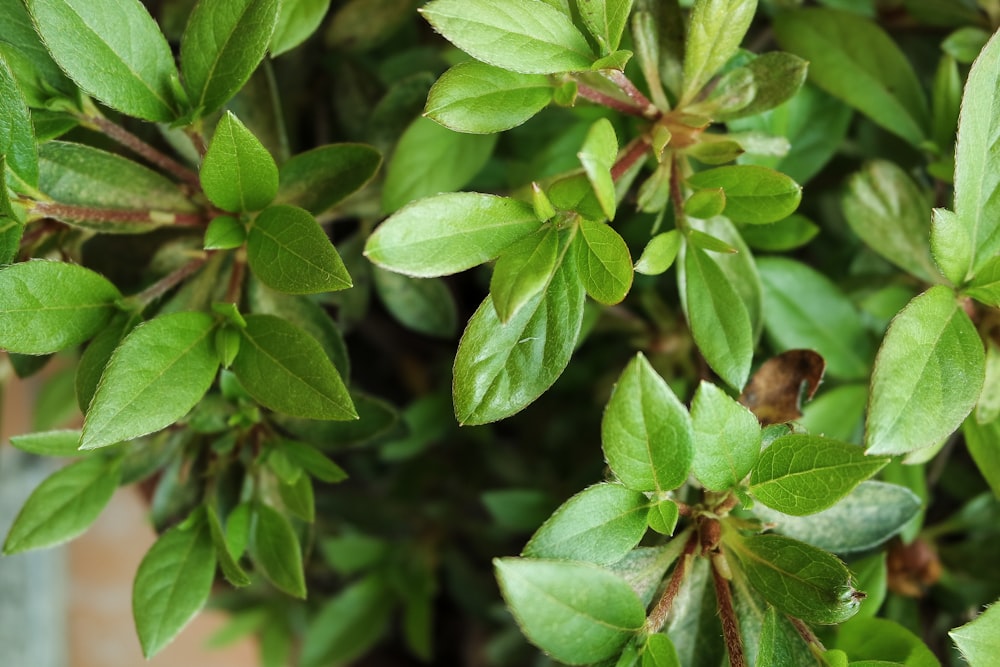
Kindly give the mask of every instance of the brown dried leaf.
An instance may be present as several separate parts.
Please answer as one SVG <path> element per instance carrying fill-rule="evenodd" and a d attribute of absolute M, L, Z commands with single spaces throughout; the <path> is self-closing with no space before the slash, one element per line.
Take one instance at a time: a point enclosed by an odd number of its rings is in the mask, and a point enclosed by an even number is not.
<path fill-rule="evenodd" d="M 810 400 L 816 392 L 825 371 L 825 362 L 822 356 L 812 350 L 799 349 L 787 351 L 766 361 L 751 378 L 739 399 L 740 403 L 749 408 L 763 425 L 783 423 L 797 419 L 802 416 L 801 407 L 802 399 Z"/>

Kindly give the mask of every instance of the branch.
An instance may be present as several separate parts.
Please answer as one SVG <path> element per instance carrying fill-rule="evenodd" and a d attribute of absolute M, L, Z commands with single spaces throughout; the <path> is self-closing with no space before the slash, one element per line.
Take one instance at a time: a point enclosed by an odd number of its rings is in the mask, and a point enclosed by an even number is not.
<path fill-rule="evenodd" d="M 725 641 L 729 655 L 730 667 L 747 667 L 739 624 L 733 604 L 732 592 L 727 581 L 716 566 L 713 559 L 711 568 L 716 597 Z"/>
<path fill-rule="evenodd" d="M 138 294 L 129 297 L 128 301 L 136 302 L 142 308 L 161 296 L 199 270 L 208 261 L 208 253 L 192 260 L 178 268 Z"/>
<path fill-rule="evenodd" d="M 645 118 L 655 120 L 662 116 L 662 111 L 653 104 L 634 84 L 622 71 L 613 69 L 606 72 L 605 76 L 619 87 L 636 105 L 642 109 L 641 115 Z"/>
<path fill-rule="evenodd" d="M 645 109 L 629 103 L 601 92 L 577 81 L 578 94 L 585 99 L 629 115 L 645 118 Z"/>
<path fill-rule="evenodd" d="M 90 115 L 81 115 L 80 118 L 83 123 L 102 133 L 145 159 L 152 164 L 171 174 L 179 180 L 200 189 L 200 183 L 198 175 L 193 171 L 162 152 L 119 125 L 108 120 L 102 116 Z"/>
<path fill-rule="evenodd" d="M 180 213 L 152 210 L 105 208 L 64 204 L 53 202 L 34 202 L 30 211 L 53 219 L 86 220 L 97 222 L 118 223 L 143 223 L 153 225 L 199 226 L 204 223 L 203 217 L 197 213 Z"/>
<path fill-rule="evenodd" d="M 665 589 L 653 610 L 648 617 L 646 623 L 646 631 L 648 635 L 659 632 L 665 624 L 673 603 L 689 570 L 692 556 L 699 543 L 698 532 L 691 533 L 678 560 L 677 564 Z"/>
<path fill-rule="evenodd" d="M 636 162 L 644 157 L 651 143 L 650 139 L 646 134 L 635 139 L 627 146 L 625 151 L 612 167 L 611 171 L 611 175 L 614 181 L 618 181 Z"/>

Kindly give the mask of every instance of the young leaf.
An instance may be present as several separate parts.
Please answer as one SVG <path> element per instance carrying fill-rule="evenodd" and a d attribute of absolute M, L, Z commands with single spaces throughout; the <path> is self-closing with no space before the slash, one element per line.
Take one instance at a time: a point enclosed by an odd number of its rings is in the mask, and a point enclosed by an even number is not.
<path fill-rule="evenodd" d="M 692 464 L 694 474 L 705 488 L 714 491 L 722 491 L 736 487 L 747 475 L 758 459 L 761 443 L 760 426 L 754 414 L 731 398 L 717 386 L 703 381 L 699 386 L 691 406 L 691 413 L 694 453 Z"/>
<path fill-rule="evenodd" d="M 831 554 L 793 539 L 776 534 L 762 534 L 733 541 L 731 553 L 735 554 L 751 585 L 770 603 L 780 610 L 809 623 L 834 624 L 845 621 L 856 613 L 863 595 L 853 588 L 851 573 L 841 561 Z"/>
<path fill-rule="evenodd" d="M 52 353 L 81 343 L 93 336 L 105 326 L 115 312 L 115 302 L 122 296 L 116 287 L 102 276 L 81 266 L 53 261 L 36 260 L 12 265 L 0 271 L 0 347 L 10 352 L 35 355 Z"/>
<path fill-rule="evenodd" d="M 352 286 L 351 278 L 340 256 L 314 217 L 307 210 L 287 205 L 274 205 L 263 210 L 253 221 L 247 234 L 247 261 L 255 276 L 268 287 L 282 292 L 294 294 L 307 294 L 347 289 Z"/>
<path fill-rule="evenodd" d="M 278 190 L 278 170 L 273 158 L 260 141 L 228 110 L 218 124 L 201 166 L 200 179 L 206 195 L 215 205 L 227 211 L 234 212 L 254 211 L 262 209 L 273 201 Z"/>
<path fill-rule="evenodd" d="M 658 275 L 670 268 L 678 255 L 683 238 L 677 229 L 655 235 L 646 245 L 634 268 L 634 272 L 648 275 Z"/>
<path fill-rule="evenodd" d="M 546 4 L 527 0 L 435 0 L 420 8 L 421 14 L 449 41 L 478 60 L 515 72 L 545 74 L 589 69 L 595 58 L 585 38 L 574 25 L 568 15 Z"/>
<path fill-rule="evenodd" d="M 207 250 L 223 250 L 239 248 L 245 243 L 247 235 L 246 227 L 235 216 L 221 215 L 212 219 L 205 232 L 203 247 Z"/>
<path fill-rule="evenodd" d="M 743 238 L 749 247 L 758 250 L 774 252 L 784 252 L 802 247 L 811 241 L 819 233 L 820 227 L 804 216 L 798 214 L 794 214 L 784 219 L 767 225 L 747 226 L 740 230 Z"/>
<path fill-rule="evenodd" d="M 352 420 L 357 418 L 351 399 L 339 374 L 316 339 L 283 319 L 272 315 L 246 315 L 247 326 L 242 331 L 244 339 L 239 352 L 232 366 L 232 370 L 248 393 L 263 406 L 291 416 L 325 420 Z"/>
<path fill-rule="evenodd" d="M 987 262 L 980 268 L 964 293 L 972 297 L 982 303 L 992 307 L 1000 307 L 1000 257 L 995 257 Z"/>
<path fill-rule="evenodd" d="M 690 101 L 722 66 L 736 53 L 756 12 L 757 0 L 696 0 L 692 12 L 685 46 L 683 91 L 681 97 L 684 102 Z"/>
<path fill-rule="evenodd" d="M 649 527 L 660 534 L 670 536 L 674 534 L 679 516 L 679 507 L 675 502 L 669 499 L 664 499 L 651 506 L 647 515 L 647 522 Z"/>
<path fill-rule="evenodd" d="M 278 18 L 279 0 L 200 0 L 191 12 L 180 43 L 180 59 L 184 85 L 189 95 L 191 107 L 196 110 L 199 117 L 215 112 L 243 87 L 264 56 Z"/>
<path fill-rule="evenodd" d="M 1000 631 L 1000 607 L 995 604 L 988 607 L 972 621 L 952 630 L 948 633 L 963 656 L 972 667 L 987 667 L 995 658 L 1000 648 Z"/>
<path fill-rule="evenodd" d="M 611 469 L 626 487 L 639 491 L 663 492 L 679 487 L 687 478 L 693 458 L 691 421 L 687 411 L 666 383 L 640 353 L 626 367 L 613 391 L 602 420 L 602 439 L 605 456 Z"/>
<path fill-rule="evenodd" d="M 551 103 L 554 89 L 547 76 L 536 74 L 521 74 L 478 62 L 470 61 L 456 65 L 444 73 L 430 90 L 424 112 L 426 116 L 454 131 L 481 134 L 497 133 L 520 125 Z"/>
<path fill-rule="evenodd" d="M 614 129 L 608 119 L 602 118 L 593 124 L 578 155 L 599 202 L 604 215 L 610 220 L 614 220 L 616 209 L 616 193 L 611 171 L 618 153 L 618 144 Z"/>
<path fill-rule="evenodd" d="M 171 122 L 179 115 L 179 105 L 173 93 L 179 77 L 169 45 L 145 7 L 137 0 L 27 0 L 27 5 L 39 33 L 55 61 L 83 91 L 118 111 L 149 121 Z"/>
<path fill-rule="evenodd" d="M 386 308 L 400 323 L 414 331 L 437 338 L 451 338 L 455 336 L 458 325 L 457 305 L 451 291 L 442 278 L 416 278 L 384 270 L 376 266 L 373 271 L 375 289 Z"/>
<path fill-rule="evenodd" d="M 584 312 L 585 293 L 569 262 L 563 262 L 556 271 L 547 289 L 533 298 L 507 323 L 500 322 L 491 299 L 487 298 L 472 316 L 459 344 L 453 369 L 455 414 L 461 424 L 478 424 L 492 422 L 514 414 L 532 402 L 554 383 L 568 363 L 577 340 Z"/>
<path fill-rule="evenodd" d="M 303 42 L 319 28 L 331 4 L 331 0 L 282 0 L 277 24 L 272 35 L 269 48 L 273 58 L 294 48 Z"/>
<path fill-rule="evenodd" d="M 726 197 L 725 215 L 734 222 L 754 224 L 772 223 L 782 219 L 793 213 L 801 200 L 801 187 L 786 175 L 768 168 L 750 165 L 737 165 L 720 167 L 696 173 L 688 178 L 688 185 L 698 189 L 723 189 Z"/>
<path fill-rule="evenodd" d="M 506 603 L 529 640 L 557 660 L 572 665 L 590 664 L 616 655 L 624 645 L 643 625 L 645 618 L 644 607 L 629 585 L 615 574 L 596 565 L 578 562 L 534 559 L 503 558 L 494 560 L 497 577 Z"/>
<path fill-rule="evenodd" d="M 295 597 L 304 599 L 306 595 L 302 558 L 299 542 L 289 521 L 284 515 L 265 503 L 255 503 L 252 512 L 249 550 L 252 561 L 265 577 L 281 590 Z"/>
<path fill-rule="evenodd" d="M 348 478 L 347 473 L 338 465 L 332 461 L 316 448 L 304 443 L 283 439 L 279 445 L 280 451 L 284 453 L 288 459 L 310 475 L 323 482 L 331 484 L 340 482 Z"/>
<path fill-rule="evenodd" d="M 753 352 L 754 338 L 752 324 L 746 307 L 739 294 L 715 261 L 700 248 L 689 246 L 685 251 L 678 277 L 688 320 L 694 339 L 709 365 L 732 387 L 739 389 L 744 385 L 749 375 Z"/>
<path fill-rule="evenodd" d="M 291 204 L 305 209 L 314 215 L 320 215 L 363 187 L 377 173 L 382 161 L 381 155 L 369 145 L 349 143 L 339 143 L 322 146 L 297 154 L 282 165 L 279 170 L 279 189 L 274 203 Z"/>
<path fill-rule="evenodd" d="M 78 451 L 80 436 L 80 430 L 55 430 L 10 437 L 10 444 L 22 451 L 41 456 L 68 457 L 80 456 L 86 453 Z"/>
<path fill-rule="evenodd" d="M 472 180 L 490 158 L 497 140 L 496 134 L 481 135 L 465 134 L 452 131 L 427 118 L 418 117 L 406 130 L 400 138 L 388 166 L 382 193 L 382 206 L 386 213 L 393 213 L 412 201 L 440 193 L 459 190 Z"/>
<path fill-rule="evenodd" d="M 132 606 L 137 632 L 144 655 L 148 660 L 165 648 L 194 617 L 207 601 L 215 575 L 216 555 L 208 523 L 201 517 L 193 526 L 181 524 L 168 530 L 160 536 L 143 558 L 136 573 L 133 589 Z"/>
<path fill-rule="evenodd" d="M 542 227 L 531 206 L 516 200 L 478 193 L 448 193 L 418 201 L 404 208 L 383 222 L 369 238 L 365 248 L 365 256 L 374 263 L 386 269 L 417 277 L 431 277 L 451 274 L 473 267 L 497 257 L 503 250 Z"/>
<path fill-rule="evenodd" d="M 3 56 L 0 52 L 0 154 L 6 158 L 6 166 L 22 181 L 33 188 L 38 182 L 38 159 L 34 132 L 28 108 L 16 81 Z M 5 170 L 0 172 L 0 185 L 4 185 L 6 179 Z"/>
<path fill-rule="evenodd" d="M 755 93 L 753 98 L 748 104 L 733 112 L 726 115 L 725 119 L 753 116 L 777 107 L 795 96 L 805 82 L 808 66 L 808 62 L 792 54 L 779 51 L 761 54 L 751 61 L 745 66 L 753 75 Z"/>
<path fill-rule="evenodd" d="M 983 384 L 985 369 L 985 355 L 982 343 L 973 324 L 950 289 L 936 285 L 914 299 L 892 322 L 877 356 L 872 380 L 865 445 L 870 454 L 902 454 L 937 444 L 958 428 L 975 405 Z"/>
<path fill-rule="evenodd" d="M 889 462 L 889 457 L 866 456 L 860 447 L 821 437 L 802 434 L 794 434 L 779 438 L 763 451 L 752 472 L 749 490 L 756 499 L 769 507 L 790 515 L 801 516 L 815 513 L 830 507 L 853 490 L 859 483 L 871 477 Z"/>
<path fill-rule="evenodd" d="M 210 531 L 210 536 L 215 549 L 215 554 L 220 568 L 227 581 L 234 586 L 239 587 L 248 586 L 252 581 L 239 563 L 237 558 L 230 553 L 225 534 L 216 512 L 210 503 L 204 504 L 206 515 L 206 522 Z"/>
<path fill-rule="evenodd" d="M 628 293 L 632 285 L 633 273 L 632 262 L 627 245 L 622 237 L 606 223 L 580 219 L 579 233 L 574 242 L 577 273 L 587 293 L 596 301 L 602 304 L 611 305 L 621 302 Z"/>
<path fill-rule="evenodd" d="M 500 321 L 506 323 L 525 305 L 534 297 L 545 289 L 559 263 L 561 239 L 555 226 L 547 226 L 520 240 L 504 250 L 495 264 L 490 283 L 490 295 Z"/>
<path fill-rule="evenodd" d="M 583 23 L 599 44 L 604 55 L 611 54 L 618 49 L 633 4 L 632 0 L 586 0 L 579 3 L 579 13 Z"/>
<path fill-rule="evenodd" d="M 872 20 L 854 14 L 822 8 L 778 13 L 774 21 L 775 34 L 781 47 L 809 61 L 809 78 L 818 86 L 866 114 L 876 123 L 915 145 L 919 145 L 927 136 L 929 117 L 926 97 L 912 66 L 890 37 Z"/>
<path fill-rule="evenodd" d="M 215 320 L 204 313 L 184 312 L 160 316 L 135 328 L 121 343 L 111 357 L 88 409 L 82 433 L 80 449 L 94 449 L 133 439 L 159 430 L 181 419 L 204 395 L 214 381 L 219 365 L 214 346 Z"/>
<path fill-rule="evenodd" d="M 3 547 L 3 554 L 8 555 L 34 549 L 56 546 L 79 536 L 95 521 L 110 500 L 119 483 L 121 472 L 121 460 L 101 457 L 90 457 L 70 465 L 49 476 L 34 490 L 20 510 L 10 529 Z"/>
<path fill-rule="evenodd" d="M 667 634 L 659 633 L 648 635 L 642 655 L 642 667 L 681 667 L 676 649 Z"/>
<path fill-rule="evenodd" d="M 569 499 L 538 529 L 524 548 L 522 556 L 534 558 L 549 558 L 591 562 L 603 565 L 617 562 L 636 546 L 646 532 L 649 501 L 643 494 L 616 484 L 593 485 Z"/>
<path fill-rule="evenodd" d="M 378 639 L 385 630 L 392 608 L 392 591 L 379 575 L 370 575 L 345 588 L 327 602 L 312 619 L 306 631 L 302 647 L 302 667 L 324 667 L 331 664 L 346 664 L 365 653 Z"/>

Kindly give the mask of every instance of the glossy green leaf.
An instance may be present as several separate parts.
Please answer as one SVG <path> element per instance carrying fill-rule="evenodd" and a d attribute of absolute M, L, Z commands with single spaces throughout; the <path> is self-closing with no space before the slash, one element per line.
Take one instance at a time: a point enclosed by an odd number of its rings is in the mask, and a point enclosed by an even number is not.
<path fill-rule="evenodd" d="M 614 179 L 611 174 L 618 152 L 618 141 L 611 123 L 606 119 L 600 119 L 592 125 L 578 155 L 588 179 L 594 190 L 603 212 L 608 219 L 613 220 L 616 212 L 616 195 Z"/>
<path fill-rule="evenodd" d="M 382 206 L 387 213 L 393 213 L 412 201 L 432 195 L 461 189 L 483 168 L 493 151 L 497 138 L 495 134 L 481 135 L 465 134 L 452 131 L 427 118 L 419 117 L 409 126 L 400 138 L 389 162 L 382 194 Z"/>
<path fill-rule="evenodd" d="M 973 324 L 950 289 L 936 285 L 914 299 L 892 322 L 877 356 L 871 383 L 871 394 L 865 443 L 870 454 L 902 454 L 937 444 L 958 428 L 977 402 L 984 381 L 985 357 L 982 343 Z"/>
<path fill-rule="evenodd" d="M 929 124 L 927 100 L 913 68 L 891 38 L 873 21 L 853 14 L 822 8 L 812 8 L 806 10 L 787 12 L 775 17 L 775 33 L 782 47 L 808 60 L 810 81 L 864 113 L 881 126 L 917 146 L 926 138 Z"/>
<path fill-rule="evenodd" d="M 695 394 L 691 407 L 694 453 L 692 465 L 694 474 L 705 488 L 714 491 L 722 491 L 734 488 L 746 477 L 758 459 L 761 445 L 760 427 L 756 417 L 746 408 L 730 397 L 719 387 L 703 381 Z"/>
<path fill-rule="evenodd" d="M 59 262 L 37 260 L 15 264 L 0 270 L 0 347 L 10 352 L 35 355 L 52 353 L 79 344 L 92 337 L 106 325 L 115 312 L 115 303 L 121 296 L 116 287 L 102 276 L 81 266 Z"/>
<path fill-rule="evenodd" d="M 239 248 L 245 243 L 247 235 L 246 227 L 235 217 L 223 215 L 212 219 L 205 232 L 204 241 L 204 249 L 209 250 L 225 250 Z"/>
<path fill-rule="evenodd" d="M 82 433 L 81 449 L 91 449 L 111 445 L 157 431 L 180 419 L 199 402 L 214 381 L 219 365 L 214 346 L 214 319 L 203 313 L 185 312 L 160 316 L 135 328 L 120 344 L 110 359 L 88 409 Z"/>
<path fill-rule="evenodd" d="M 930 231 L 929 200 L 902 168 L 889 161 L 877 160 L 868 163 L 850 179 L 843 201 L 844 216 L 854 232 L 873 250 L 898 266 L 926 282 L 933 282 L 939 272 L 931 256 L 928 240 Z"/>
<path fill-rule="evenodd" d="M 720 167 L 696 173 L 687 179 L 690 186 L 699 189 L 723 189 L 726 197 L 725 216 L 735 222 L 754 224 L 764 224 L 778 221 L 793 213 L 798 206 L 801 196 L 801 187 L 786 175 L 768 168 L 750 165 L 737 165 Z"/>
<path fill-rule="evenodd" d="M 988 607 L 972 621 L 960 627 L 953 629 L 948 633 L 951 638 L 971 667 L 988 667 L 994 660 L 1000 649 L 1000 608 L 994 604 Z"/>
<path fill-rule="evenodd" d="M 145 7 L 137 0 L 28 0 L 26 4 L 32 16 L 35 26 L 55 61 L 83 91 L 118 111 L 150 121 L 170 122 L 179 115 L 180 104 L 175 98 L 175 88 L 179 77 L 169 45 Z"/>
<path fill-rule="evenodd" d="M 535 533 L 524 548 L 522 556 L 534 558 L 549 558 L 591 562 L 604 565 L 616 562 L 635 547 L 646 532 L 646 517 L 650 503 L 643 494 L 616 484 L 599 484 L 590 487 L 572 497 L 556 510 Z"/>
<path fill-rule="evenodd" d="M 86 453 L 78 451 L 81 432 L 77 430 L 65 429 L 32 433 L 10 437 L 10 443 L 16 448 L 28 453 L 43 456 L 66 457 L 80 456 Z"/>
<path fill-rule="evenodd" d="M 687 411 L 660 375 L 654 370 L 645 357 L 639 354 L 627 365 L 614 389 L 605 411 L 602 423 L 602 436 L 603 448 L 608 465 L 625 486 L 640 491 L 666 491 L 679 487 L 687 478 L 693 460 L 692 431 L 691 421 Z"/>
<path fill-rule="evenodd" d="M 919 637 L 895 621 L 881 618 L 863 618 L 857 617 L 839 627 L 835 647 L 844 651 L 851 657 L 851 665 L 870 664 L 901 664 L 907 667 L 941 667 L 941 663 L 934 654 Z"/>
<path fill-rule="evenodd" d="M 263 406 L 290 416 L 327 420 L 352 420 L 358 417 L 344 383 L 317 340 L 299 328 L 276 315 L 246 315 L 247 326 L 242 331 L 244 338 L 240 351 L 233 363 L 232 370 L 248 393 Z"/>
<path fill-rule="evenodd" d="M 721 187 L 717 189 L 703 190 L 699 190 L 693 193 L 684 203 L 684 210 L 685 214 L 691 217 L 705 219 L 714 217 L 722 214 L 726 205 L 725 192 Z"/>
<path fill-rule="evenodd" d="M 679 506 L 673 501 L 669 499 L 665 499 L 658 502 L 650 507 L 646 517 L 648 525 L 651 529 L 663 535 L 673 535 L 679 518 Z"/>
<path fill-rule="evenodd" d="M 568 363 L 578 338 L 583 317 L 585 294 L 569 262 L 563 262 L 556 271 L 547 289 L 530 301 L 507 323 L 500 322 L 491 299 L 484 300 L 470 320 L 459 344 L 453 369 L 455 414 L 461 424 L 478 424 L 492 422 L 514 414 L 535 400 L 554 383 Z"/>
<path fill-rule="evenodd" d="M 108 459 L 100 457 L 90 457 L 72 464 L 50 475 L 31 493 L 12 524 L 3 547 L 3 553 L 7 555 L 35 549 L 59 545 L 80 535 L 95 521 L 110 500 L 119 483 L 121 472 L 120 459 Z"/>
<path fill-rule="evenodd" d="M 272 583 L 278 588 L 291 596 L 305 599 L 306 593 L 301 550 L 294 529 L 286 517 L 269 505 L 257 502 L 253 507 L 251 522 L 249 549 L 250 556 L 256 568 Z"/>
<path fill-rule="evenodd" d="M 633 0 L 585 0 L 578 5 L 579 13 L 584 25 L 595 39 L 601 48 L 602 53 L 607 54 L 615 52 L 618 48 L 632 8 Z"/>
<path fill-rule="evenodd" d="M 994 495 L 1000 498 L 1000 421 L 996 420 L 985 424 L 979 424 L 975 418 L 970 416 L 963 424 L 962 432 L 970 454 L 983 477 L 988 483 Z"/>
<path fill-rule="evenodd" d="M 689 102 L 722 66 L 736 53 L 748 29 L 757 9 L 757 0 L 695 0 L 687 32 L 683 69 L 684 84 L 681 99 Z"/>
<path fill-rule="evenodd" d="M 0 51 L 0 154 L 6 157 L 6 166 L 22 181 L 33 188 L 38 182 L 38 159 L 34 132 L 28 108 L 17 82 Z M 5 176 L 5 172 L 0 172 L 0 176 Z"/>
<path fill-rule="evenodd" d="M 339 143 L 322 146 L 297 154 L 279 168 L 279 187 L 275 202 L 281 204 L 291 204 L 305 209 L 315 215 L 320 215 L 366 185 L 377 172 L 381 164 L 381 155 L 367 144 Z"/>
<path fill-rule="evenodd" d="M 770 603 L 780 610 L 809 623 L 834 624 L 845 621 L 857 612 L 862 595 L 854 588 L 850 571 L 841 561 L 831 554 L 793 539 L 776 534 L 763 534 L 740 539 L 734 543 L 731 551 L 738 559 L 751 585 Z"/>
<path fill-rule="evenodd" d="M 278 169 L 271 155 L 249 129 L 231 112 L 227 111 L 218 124 L 201 166 L 200 177 L 206 196 L 217 206 L 227 211 L 236 212 L 254 211 L 262 209 L 273 201 L 278 190 Z"/>
<path fill-rule="evenodd" d="M 520 74 L 479 62 L 471 61 L 456 65 L 444 73 L 430 90 L 424 114 L 447 128 L 460 132 L 484 134 L 504 131 L 522 124 L 549 104 L 553 96 L 553 87 L 546 76 L 535 74 Z"/>
<path fill-rule="evenodd" d="M 190 99 L 190 105 L 201 117 L 219 109 L 242 88 L 263 58 L 278 19 L 279 0 L 200 0 L 191 12 L 180 43 L 180 62 L 184 85 Z"/>
<path fill-rule="evenodd" d="M 739 296 L 748 312 L 755 343 L 763 330 L 763 292 L 761 280 L 753 254 L 743 240 L 737 227 L 725 216 L 717 216 L 706 220 L 689 219 L 688 224 L 692 231 L 702 232 L 720 241 L 728 247 L 725 253 L 714 253 L 710 255 Z"/>
<path fill-rule="evenodd" d="M 774 525 L 774 530 L 785 535 L 828 551 L 840 554 L 849 554 L 867 551 L 883 543 L 895 535 L 920 511 L 922 503 L 919 497 L 903 486 L 876 481 L 864 481 L 831 507 L 805 517 L 792 516 L 761 505 L 755 506 L 754 511 L 759 518 Z"/>
<path fill-rule="evenodd" d="M 683 238 L 677 229 L 655 235 L 648 243 L 634 266 L 634 272 L 649 275 L 658 275 L 666 271 L 674 262 L 680 249 Z"/>
<path fill-rule="evenodd" d="M 782 252 L 795 249 L 807 244 L 819 233 L 820 229 L 817 225 L 803 215 L 794 214 L 784 219 L 767 225 L 759 225 L 747 226 L 740 230 L 744 240 L 752 249 L 775 252 Z"/>
<path fill-rule="evenodd" d="M 247 261 L 255 276 L 268 287 L 285 293 L 306 294 L 342 290 L 352 287 L 351 278 L 340 256 L 315 218 L 307 210 L 287 205 L 274 205 L 263 210 L 253 221 L 247 234 Z"/>
<path fill-rule="evenodd" d="M 594 300 L 602 304 L 611 305 L 621 302 L 628 293 L 632 285 L 633 273 L 632 261 L 625 240 L 606 223 L 580 219 L 578 235 L 574 241 L 577 273 L 587 292 Z"/>
<path fill-rule="evenodd" d="M 384 268 L 417 277 L 433 277 L 459 272 L 495 258 L 508 247 L 542 227 L 531 206 L 517 200 L 476 193 L 451 193 L 436 196 L 413 203 L 389 218 L 369 238 L 364 252 L 368 259 Z"/>
<path fill-rule="evenodd" d="M 744 385 L 749 375 L 753 352 L 754 339 L 752 324 L 747 308 L 736 289 L 712 258 L 698 247 L 688 247 L 684 254 L 679 274 L 685 310 L 694 339 L 709 365 L 729 385 L 738 389 Z"/>
<path fill-rule="evenodd" d="M 442 278 L 416 278 L 384 270 L 376 266 L 373 271 L 375 289 L 386 308 L 401 324 L 414 331 L 438 338 L 451 338 L 455 336 L 458 325 L 458 316 L 455 298 Z"/>
<path fill-rule="evenodd" d="M 0 0 L 0 13 L 5 19 L 0 35 L 0 56 L 9 66 L 28 105 L 33 108 L 44 107 L 52 101 L 60 99 L 77 102 L 79 96 L 76 87 L 53 60 L 35 29 L 31 18 L 22 0 Z"/>
<path fill-rule="evenodd" d="M 198 613 L 207 601 L 215 575 L 216 557 L 208 522 L 201 518 L 194 526 L 178 525 L 163 533 L 144 556 L 137 570 L 133 587 L 132 606 L 136 629 L 144 656 L 151 658 L 165 648 Z"/>
<path fill-rule="evenodd" d="M 490 295 L 499 320 L 506 323 L 524 306 L 546 288 L 561 259 L 560 252 L 562 243 L 560 235 L 554 226 L 547 226 L 505 248 L 495 264 L 490 283 Z"/>
<path fill-rule="evenodd" d="M 588 664 L 614 656 L 643 625 L 645 618 L 643 605 L 627 583 L 612 572 L 590 563 L 536 559 L 503 558 L 493 560 L 504 599 L 524 633 L 530 641 L 559 661 L 571 665 Z"/>
<path fill-rule="evenodd" d="M 795 434 L 779 438 L 763 451 L 752 472 L 749 492 L 758 500 L 767 506 L 787 514 L 802 516 L 815 513 L 828 508 L 848 494 L 861 482 L 871 477 L 889 462 L 889 457 L 866 456 L 861 447 L 818 436 Z"/>
<path fill-rule="evenodd" d="M 292 49 L 301 44 L 319 28 L 331 4 L 330 0 L 282 0 L 277 22 L 270 40 L 270 54 L 275 57 Z"/>
<path fill-rule="evenodd" d="M 311 621 L 306 631 L 302 651 L 302 667 L 324 667 L 331 664 L 346 664 L 359 657 L 376 642 L 385 630 L 392 608 L 392 591 L 378 575 L 370 575 L 346 587 L 325 604 Z"/>
<path fill-rule="evenodd" d="M 515 72 L 545 74 L 589 69 L 595 58 L 585 38 L 574 25 L 568 15 L 548 5 L 528 0 L 433 0 L 419 10 L 436 30 L 452 43 L 478 60 Z"/>
<path fill-rule="evenodd" d="M 127 333 L 141 321 L 138 317 L 120 313 L 89 342 L 80 358 L 77 368 L 75 384 L 78 408 L 85 414 L 93 398 L 104 370 L 113 353 Z"/>
<path fill-rule="evenodd" d="M 234 586 L 241 587 L 250 585 L 251 580 L 238 561 L 230 552 L 223 529 L 216 512 L 210 504 L 205 504 L 206 520 L 220 569 L 228 582 Z"/>

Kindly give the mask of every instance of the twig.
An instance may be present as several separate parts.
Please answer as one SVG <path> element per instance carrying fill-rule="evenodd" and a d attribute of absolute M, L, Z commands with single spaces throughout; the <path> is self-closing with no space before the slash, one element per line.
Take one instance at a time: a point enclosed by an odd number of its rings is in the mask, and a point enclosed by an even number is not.
<path fill-rule="evenodd" d="M 636 162 L 644 157 L 651 143 L 650 139 L 647 135 L 643 135 L 633 140 L 627 147 L 625 151 L 612 167 L 611 174 L 613 180 L 618 181 Z"/>
<path fill-rule="evenodd" d="M 642 116 L 651 120 L 655 120 L 662 115 L 662 111 L 653 104 L 634 84 L 621 70 L 613 70 L 606 71 L 605 76 L 614 83 L 634 102 L 642 109 Z"/>
<path fill-rule="evenodd" d="M 133 209 L 119 209 L 72 205 L 53 202 L 34 202 L 30 211 L 55 219 L 84 220 L 97 222 L 120 223 L 143 223 L 153 225 L 199 226 L 204 223 L 203 215 L 196 213 L 183 213 L 153 210 Z"/>
<path fill-rule="evenodd" d="M 581 83 L 577 82 L 577 86 L 578 94 L 585 99 L 629 115 L 646 118 L 644 109 L 623 100 L 613 97 Z"/>
<path fill-rule="evenodd" d="M 716 597 L 725 641 L 729 655 L 729 662 L 731 667 L 747 667 L 739 624 L 733 604 L 732 593 L 728 583 L 713 562 L 711 569 Z"/>
<path fill-rule="evenodd" d="M 145 159 L 154 165 L 173 175 L 178 179 L 200 189 L 199 176 L 192 170 L 162 152 L 119 125 L 101 116 L 85 115 L 80 117 L 84 124 L 92 127 Z"/>
<path fill-rule="evenodd" d="M 144 307 L 167 292 L 200 269 L 208 261 L 208 253 L 190 261 L 172 272 L 141 292 L 129 298 L 129 300 L 138 303 L 140 307 Z"/>
<path fill-rule="evenodd" d="M 663 593 L 652 611 L 649 615 L 646 622 L 646 630 L 648 634 L 659 632 L 665 624 L 673 603 L 689 570 L 691 559 L 699 541 L 697 532 L 693 532 L 689 537 L 679 558 L 669 581 Z"/>

